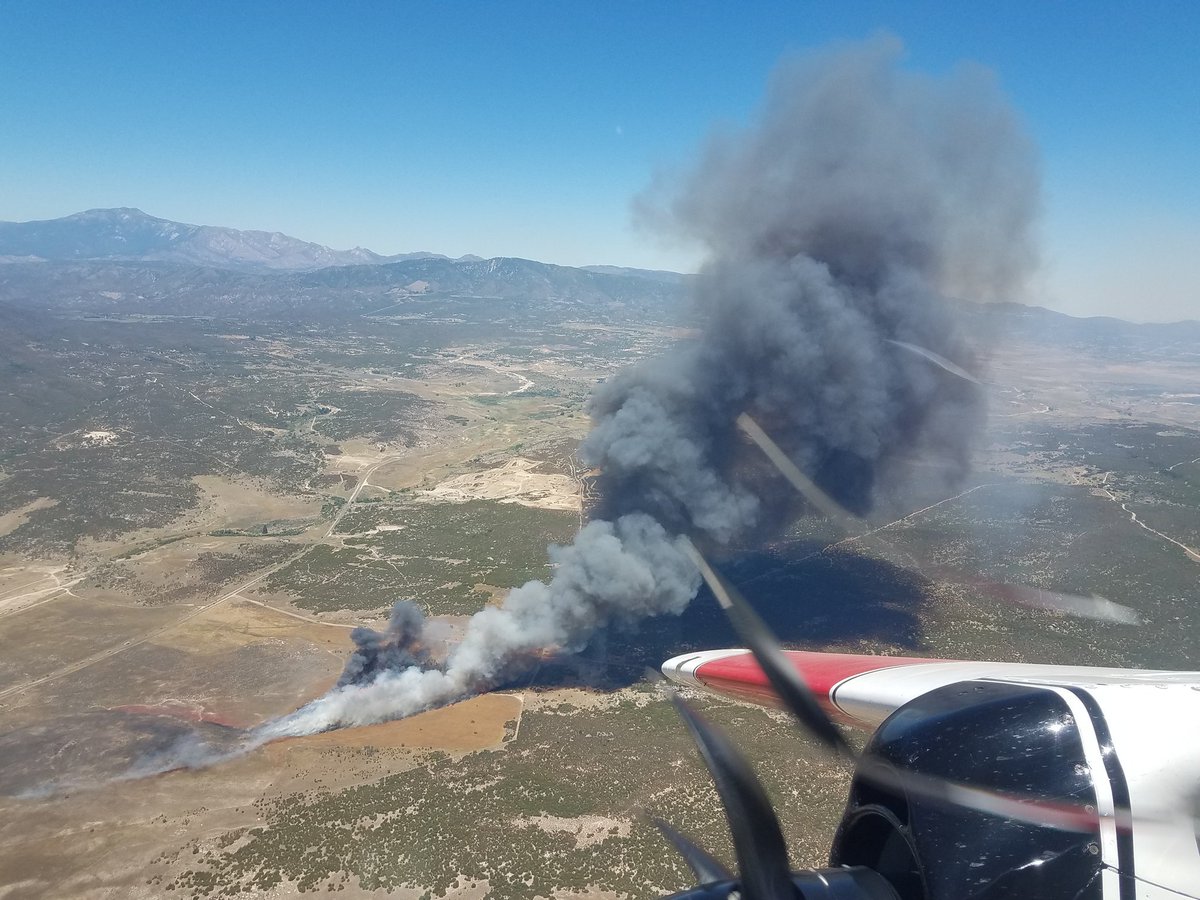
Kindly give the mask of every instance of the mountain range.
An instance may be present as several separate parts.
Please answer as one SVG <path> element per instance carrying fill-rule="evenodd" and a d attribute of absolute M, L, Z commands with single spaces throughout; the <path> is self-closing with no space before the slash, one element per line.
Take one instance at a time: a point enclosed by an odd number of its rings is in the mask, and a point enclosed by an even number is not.
<path fill-rule="evenodd" d="M 93 209 L 52 220 L 21 222 L 0 222 L 0 258 L 9 261 L 74 261 L 87 260 L 167 262 L 251 271 L 272 270 L 302 271 L 341 265 L 373 265 L 416 259 L 448 257 L 427 252 L 407 253 L 385 256 L 360 247 L 341 251 L 276 232 L 245 230 L 214 226 L 186 224 L 152 216 L 134 208 Z"/>
<path fill-rule="evenodd" d="M 481 257 L 469 254 L 453 259 L 444 255 L 423 251 L 385 255 L 360 247 L 342 251 L 280 233 L 188 224 L 151 216 L 133 207 L 88 210 L 56 219 L 24 222 L 0 222 L 0 263 L 54 261 L 162 262 L 245 271 L 310 271 L 333 266 L 376 265 L 417 260 L 439 260 L 466 263 L 485 262 Z M 603 265 L 584 266 L 582 270 L 605 275 L 630 276 L 675 284 L 687 277 L 674 272 Z"/>
<path fill-rule="evenodd" d="M 278 233 L 184 224 L 154 217 L 132 208 L 91 210 L 52 220 L 18 223 L 0 222 L 0 302 L 27 309 L 62 309 L 93 314 L 146 314 L 306 318 L 364 314 L 416 304 L 431 311 L 430 303 L 493 300 L 505 302 L 493 312 L 577 304 L 605 307 L 619 320 L 622 310 L 667 315 L 686 299 L 688 276 L 670 272 L 609 266 L 567 267 L 518 258 L 448 257 L 426 251 L 385 256 L 362 248 L 340 251 Z M 1120 355 L 1168 345 L 1185 354 L 1200 353 L 1200 322 L 1138 325 L 1107 317 L 1079 318 L 1020 304 L 966 305 L 966 325 L 984 335 L 1004 331 L 1037 343 L 1085 347 Z"/>
<path fill-rule="evenodd" d="M 307 318 L 352 315 L 419 302 L 427 315 L 431 303 L 470 300 L 505 300 L 495 313 L 544 305 L 581 303 L 618 310 L 664 311 L 683 299 L 686 276 L 677 273 L 606 266 L 575 268 L 516 258 L 449 257 L 423 252 L 385 256 L 363 248 L 341 251 L 278 233 L 185 224 L 155 217 L 131 208 L 91 210 L 53 220 L 0 224 L 0 301 L 28 308 L 72 310 L 89 314 L 145 314 Z"/>

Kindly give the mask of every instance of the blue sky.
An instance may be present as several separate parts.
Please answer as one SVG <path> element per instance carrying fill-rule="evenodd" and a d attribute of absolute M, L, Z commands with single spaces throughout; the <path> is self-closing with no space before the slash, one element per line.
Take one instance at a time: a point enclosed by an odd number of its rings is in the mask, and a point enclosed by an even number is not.
<path fill-rule="evenodd" d="M 629 204 L 658 171 L 685 166 L 715 124 L 749 121 L 772 68 L 782 55 L 887 30 L 904 39 L 910 67 L 937 74 L 970 59 L 994 68 L 1041 150 L 1045 192 L 1042 228 L 1045 268 L 1025 299 L 1068 311 L 1162 320 L 1200 315 L 1200 4 L 1192 2 L 1088 3 L 651 2 L 331 3 L 69 3 L 5 0 L 0 17 L 0 220 L 47 219 L 91 207 L 127 205 L 180 221 L 277 230 L 340 248 L 361 244 L 383 253 L 427 249 L 451 254 L 516 255 L 569 264 L 603 263 L 685 269 L 696 261 L 689 248 L 665 245 L 634 226 Z"/>

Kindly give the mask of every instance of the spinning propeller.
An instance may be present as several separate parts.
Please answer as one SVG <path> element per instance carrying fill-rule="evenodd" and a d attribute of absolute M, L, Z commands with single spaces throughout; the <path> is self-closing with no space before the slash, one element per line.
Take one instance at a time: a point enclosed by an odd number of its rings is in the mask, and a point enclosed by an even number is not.
<path fill-rule="evenodd" d="M 871 869 L 861 866 L 792 871 L 780 823 L 768 798 L 749 763 L 724 732 L 689 705 L 675 690 L 670 698 L 689 731 L 714 782 L 724 808 L 738 864 L 735 877 L 705 851 L 660 818 L 653 821 L 684 858 L 697 878 L 697 887 L 672 895 L 677 900 L 819 900 L 901 900 L 888 881 Z M 834 723 L 824 714 L 805 682 L 787 662 L 776 639 L 755 612 L 692 548 L 690 552 L 709 586 L 747 647 L 751 650 L 778 696 L 799 723 L 831 750 L 852 760 L 855 755 Z"/>

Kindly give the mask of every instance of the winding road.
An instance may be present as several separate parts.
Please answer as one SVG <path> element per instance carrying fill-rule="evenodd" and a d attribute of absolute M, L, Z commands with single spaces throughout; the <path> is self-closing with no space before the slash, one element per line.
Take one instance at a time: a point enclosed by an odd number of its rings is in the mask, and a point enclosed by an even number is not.
<path fill-rule="evenodd" d="M 1128 513 L 1132 522 L 1160 538 L 1180 548 L 1190 560 L 1200 563 L 1200 553 L 1179 541 L 1151 527 L 1139 518 L 1135 512 L 1129 509 L 1126 502 L 1119 501 L 1106 486 L 1111 472 L 1106 472 L 1101 484 L 1100 489 L 1112 502 L 1117 503 L 1124 512 Z"/>

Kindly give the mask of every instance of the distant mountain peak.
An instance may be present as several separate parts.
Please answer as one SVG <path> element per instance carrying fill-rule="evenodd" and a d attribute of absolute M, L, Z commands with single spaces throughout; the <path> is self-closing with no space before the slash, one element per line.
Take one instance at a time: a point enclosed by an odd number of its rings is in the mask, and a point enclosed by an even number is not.
<path fill-rule="evenodd" d="M 158 221 L 169 221 L 151 216 L 138 208 L 130 207 L 117 207 L 115 208 L 93 208 L 62 218 L 68 220 L 78 220 L 83 219 L 117 221 L 139 219 Z M 63 221 L 59 220 L 43 220 L 46 221 Z"/>

